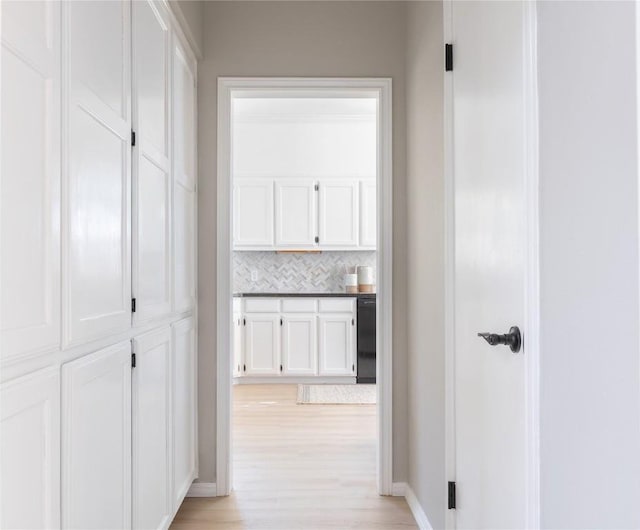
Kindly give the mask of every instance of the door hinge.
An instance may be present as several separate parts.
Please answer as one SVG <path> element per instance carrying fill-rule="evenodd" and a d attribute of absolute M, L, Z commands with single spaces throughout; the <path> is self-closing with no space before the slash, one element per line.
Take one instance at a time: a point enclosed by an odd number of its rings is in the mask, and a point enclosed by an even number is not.
<path fill-rule="evenodd" d="M 136 144 L 136 135 L 135 131 L 132 130 L 131 133 L 131 145 L 133 148 Z"/>
<path fill-rule="evenodd" d="M 316 236 L 315 239 L 315 243 L 319 243 L 319 236 Z"/>
<path fill-rule="evenodd" d="M 448 509 L 456 509 L 456 483 L 449 480 L 448 485 Z"/>
<path fill-rule="evenodd" d="M 134 368 L 136 367 L 136 355 L 137 354 L 133 353 L 131 355 L 131 367 Z"/>
<path fill-rule="evenodd" d="M 246 372 L 246 364 L 243 364 L 243 371 Z"/>
<path fill-rule="evenodd" d="M 135 313 L 136 311 L 136 298 L 132 298 L 131 301 L 131 309 L 132 313 Z"/>
<path fill-rule="evenodd" d="M 319 184 L 316 183 L 314 186 L 314 190 L 317 191 L 319 191 Z"/>
<path fill-rule="evenodd" d="M 453 69 L 453 45 L 451 44 L 445 44 L 445 71 L 452 71 Z"/>

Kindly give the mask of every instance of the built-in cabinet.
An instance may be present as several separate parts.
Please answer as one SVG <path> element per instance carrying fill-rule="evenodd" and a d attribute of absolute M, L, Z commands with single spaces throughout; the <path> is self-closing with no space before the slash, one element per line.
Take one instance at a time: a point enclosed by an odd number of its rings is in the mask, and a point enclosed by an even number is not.
<path fill-rule="evenodd" d="M 349 179 L 237 178 L 234 182 L 234 250 L 371 250 L 376 248 L 376 182 L 375 178 L 363 179 Z"/>
<path fill-rule="evenodd" d="M 242 311 L 242 332 L 240 345 L 234 341 L 234 361 L 242 366 L 242 370 L 233 374 L 239 377 L 263 376 L 291 376 L 295 377 L 314 376 L 343 376 L 354 377 L 356 372 L 356 299 L 352 297 L 338 298 L 297 298 L 252 298 L 244 299 Z"/>
<path fill-rule="evenodd" d="M 1 460 L 0 523 L 1 528 L 167 528 L 197 473 L 196 224 L 196 63 L 167 2 L 121 0 L 109 2 L 39 2 L 6 1 L 1 4 L 2 131 L 12 131 L 2 135 L 1 232 L 0 445 Z"/>

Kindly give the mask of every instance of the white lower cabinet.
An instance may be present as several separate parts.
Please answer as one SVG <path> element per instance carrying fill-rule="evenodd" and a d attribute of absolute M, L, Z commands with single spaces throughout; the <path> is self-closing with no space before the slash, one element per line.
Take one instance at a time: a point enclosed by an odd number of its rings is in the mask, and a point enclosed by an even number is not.
<path fill-rule="evenodd" d="M 320 362 L 319 375 L 355 375 L 354 343 L 355 335 L 355 319 L 351 313 L 343 314 L 328 314 L 319 316 L 319 354 Z"/>
<path fill-rule="evenodd" d="M 244 320 L 245 327 L 244 352 L 245 364 L 243 368 L 246 375 L 274 375 L 280 373 L 280 315 L 266 313 L 264 314 L 247 314 Z"/>
<path fill-rule="evenodd" d="M 282 358 L 283 374 L 288 375 L 315 375 L 317 372 L 317 335 L 316 314 L 293 314 L 283 316 L 282 337 Z"/>
<path fill-rule="evenodd" d="M 84 529 L 131 528 L 131 343 L 126 341 L 65 364 L 62 369 L 62 421 L 63 431 L 62 442 L 62 528 Z"/>
<path fill-rule="evenodd" d="M 197 367 L 195 325 L 193 316 L 175 323 L 172 327 L 173 341 L 173 408 L 173 510 L 177 510 L 184 498 L 192 482 L 197 476 L 197 376 Z"/>
<path fill-rule="evenodd" d="M 0 528 L 6 529 L 29 528 L 60 528 L 60 381 L 58 369 L 44 370 L 2 385 L 0 392 L 0 445 L 1 449 L 0 498 Z"/>
<path fill-rule="evenodd" d="M 132 409 L 133 413 L 133 529 L 162 529 L 168 527 L 172 513 L 171 490 L 171 413 L 170 399 L 171 393 L 171 331 L 166 327 L 159 330 L 148 333 L 134 339 L 133 345 L 136 361 L 136 366 L 132 373 L 133 379 Z"/>

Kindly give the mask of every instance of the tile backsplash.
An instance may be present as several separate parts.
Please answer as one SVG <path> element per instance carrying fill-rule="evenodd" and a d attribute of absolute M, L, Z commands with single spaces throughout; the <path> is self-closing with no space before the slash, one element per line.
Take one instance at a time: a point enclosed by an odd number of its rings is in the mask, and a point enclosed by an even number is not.
<path fill-rule="evenodd" d="M 272 251 L 234 251 L 233 256 L 233 270 L 234 292 L 344 292 L 344 275 L 347 271 L 354 272 L 357 265 L 368 265 L 376 268 L 376 251 L 330 251 L 317 254 L 305 253 L 288 253 L 278 254 Z M 252 282 L 252 272 L 257 275 L 257 279 Z"/>

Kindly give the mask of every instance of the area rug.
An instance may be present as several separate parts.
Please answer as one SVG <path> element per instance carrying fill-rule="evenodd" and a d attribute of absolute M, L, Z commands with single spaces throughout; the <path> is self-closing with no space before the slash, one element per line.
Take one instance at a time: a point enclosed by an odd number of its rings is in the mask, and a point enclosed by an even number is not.
<path fill-rule="evenodd" d="M 376 384 L 354 384 L 348 385 L 320 384 L 316 385 L 302 384 L 298 385 L 297 404 L 376 404 Z"/>

